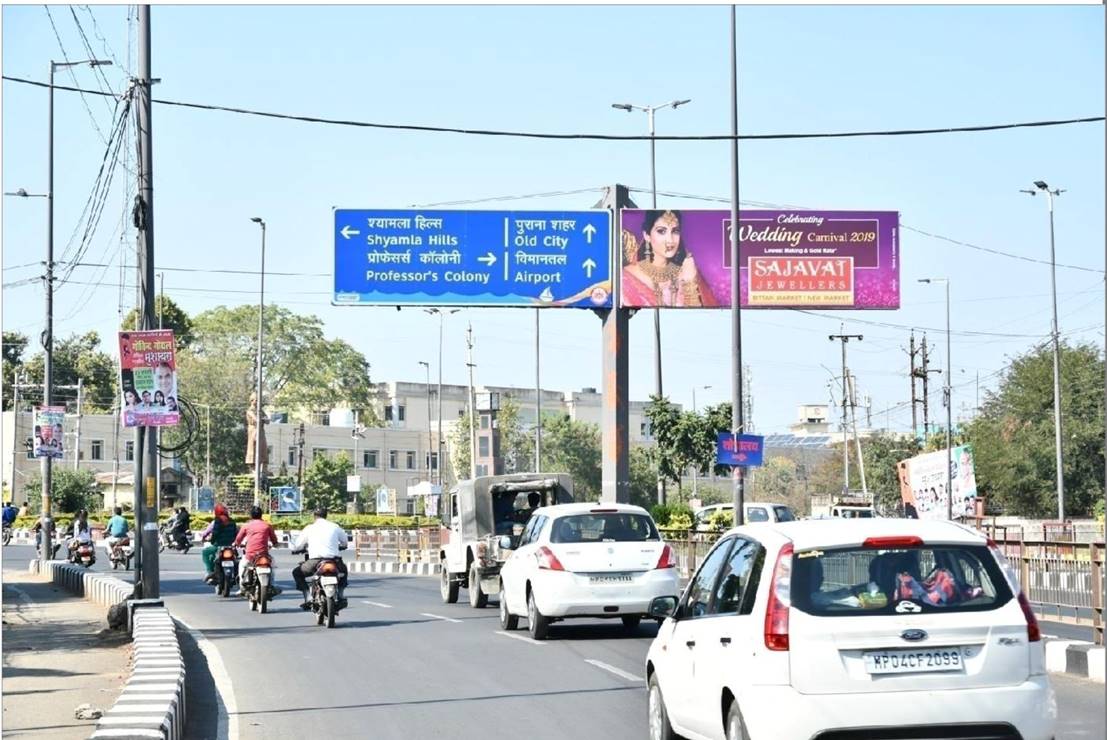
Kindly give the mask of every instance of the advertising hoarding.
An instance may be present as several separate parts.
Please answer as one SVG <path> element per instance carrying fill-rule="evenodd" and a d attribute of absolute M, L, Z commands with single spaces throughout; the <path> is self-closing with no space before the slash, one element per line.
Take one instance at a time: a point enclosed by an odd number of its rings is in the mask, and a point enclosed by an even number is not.
<path fill-rule="evenodd" d="M 899 308 L 899 234 L 898 211 L 826 211 L 742 210 L 740 214 L 739 251 L 741 305 L 745 308 L 892 309 Z M 620 305 L 625 308 L 665 307 L 686 308 L 730 307 L 731 300 L 731 214 L 729 210 L 659 210 L 623 209 L 620 213 L 619 261 L 621 268 Z"/>
<path fill-rule="evenodd" d="M 124 427 L 153 426 L 170 426 L 178 424 L 180 420 L 175 353 L 175 343 L 173 330 L 119 332 L 121 383 L 123 394 L 122 415 Z"/>
<path fill-rule="evenodd" d="M 946 471 L 947 455 L 945 449 L 917 456 L 898 463 L 902 499 L 906 515 L 911 518 L 942 520 L 947 519 Z M 975 512 L 976 484 L 971 445 L 955 446 L 952 451 L 952 477 L 953 499 L 952 511 L 954 519 L 973 516 Z"/>
<path fill-rule="evenodd" d="M 47 407 L 35 407 L 33 415 L 34 430 L 33 439 L 33 453 L 35 458 L 45 458 L 60 459 L 64 457 L 64 424 L 65 408 L 60 406 L 49 406 Z"/>

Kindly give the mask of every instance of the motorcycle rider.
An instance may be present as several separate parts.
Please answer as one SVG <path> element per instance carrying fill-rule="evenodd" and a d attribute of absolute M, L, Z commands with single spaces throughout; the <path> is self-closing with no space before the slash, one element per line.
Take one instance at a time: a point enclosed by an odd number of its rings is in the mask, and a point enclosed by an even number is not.
<path fill-rule="evenodd" d="M 42 542 L 42 519 L 38 519 L 32 529 L 35 533 L 36 537 L 36 549 L 41 552 Z M 51 538 L 52 549 L 56 551 L 58 547 L 57 528 L 55 520 L 50 518 L 49 531 Z"/>
<path fill-rule="evenodd" d="M 217 551 L 221 548 L 231 546 L 234 542 L 237 531 L 237 525 L 230 517 L 226 508 L 222 503 L 215 504 L 214 511 L 215 518 L 201 534 L 201 541 L 205 541 L 210 537 L 211 541 L 205 545 L 201 555 L 206 571 L 205 582 L 212 585 L 215 581 L 214 564 Z"/>
<path fill-rule="evenodd" d="M 113 515 L 109 520 L 106 528 L 107 532 L 107 536 L 105 540 L 108 551 L 111 552 L 112 550 L 119 541 L 127 536 L 128 528 L 128 524 L 126 520 L 122 515 L 122 507 L 116 506 L 113 511 Z"/>
<path fill-rule="evenodd" d="M 183 549 L 190 536 L 189 532 L 190 516 L 185 507 L 181 506 L 176 511 L 174 518 L 167 524 L 170 534 L 170 541 L 178 548 Z"/>
<path fill-rule="evenodd" d="M 2 515 L 2 523 L 5 528 L 13 526 L 18 514 L 18 510 L 12 502 L 6 502 L 3 508 Z"/>
<path fill-rule="evenodd" d="M 71 523 L 66 533 L 68 538 L 67 547 L 68 551 L 72 554 L 80 543 L 91 543 L 91 532 L 87 518 L 87 510 L 81 509 Z"/>
<path fill-rule="evenodd" d="M 245 553 L 239 564 L 239 588 L 236 596 L 243 596 L 243 577 L 246 567 L 254 562 L 257 557 L 264 555 L 268 555 L 272 558 L 269 551 L 269 544 L 276 546 L 278 542 L 275 532 L 271 525 L 262 518 L 262 508 L 256 505 L 250 508 L 250 521 L 240 528 L 233 544 L 237 548 L 245 543 Z M 271 591 L 273 595 L 280 593 L 280 589 L 273 584 Z"/>
<path fill-rule="evenodd" d="M 346 549 L 348 545 L 348 537 L 342 528 L 326 519 L 327 509 L 321 506 L 314 510 L 315 521 L 301 531 L 291 551 L 292 555 L 307 551 L 308 559 L 297 565 L 292 572 L 297 589 L 301 591 L 304 600 L 300 608 L 306 611 L 311 608 L 306 578 L 314 574 L 322 560 L 331 559 L 335 561 L 339 571 L 338 598 L 337 607 L 341 609 L 347 607 L 347 600 L 343 597 L 348 578 L 347 568 L 339 554 L 340 550 Z"/>

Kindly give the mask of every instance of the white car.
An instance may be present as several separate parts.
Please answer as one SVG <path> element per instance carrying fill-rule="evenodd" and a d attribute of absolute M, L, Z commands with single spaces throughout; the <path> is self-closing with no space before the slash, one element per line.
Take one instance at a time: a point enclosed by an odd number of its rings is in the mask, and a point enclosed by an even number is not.
<path fill-rule="evenodd" d="M 853 738 L 998 738 L 1050 740 L 1054 735 L 1058 710 L 1046 672 L 1038 624 L 1016 580 L 1016 574 L 994 544 L 972 529 L 948 522 L 909 520 L 855 519 L 741 526 L 726 533 L 709 553 L 679 599 L 658 599 L 650 615 L 667 617 L 651 646 L 646 665 L 650 738 L 668 740 L 676 733 L 691 739 L 818 740 Z"/>
<path fill-rule="evenodd" d="M 538 641 L 546 638 L 550 623 L 569 618 L 621 618 L 625 628 L 636 629 L 655 597 L 679 594 L 679 576 L 672 547 L 664 543 L 650 514 L 640 507 L 623 504 L 562 504 L 536 509 L 529 520 L 517 546 L 505 562 L 500 573 L 500 626 L 505 630 L 517 629 L 519 616 L 526 616 L 531 636 Z M 506 536 L 500 546 L 510 544 Z"/>
<path fill-rule="evenodd" d="M 775 503 L 747 502 L 743 505 L 746 523 L 773 522 L 781 522 L 792 521 L 796 519 L 792 510 L 785 504 Z M 694 514 L 694 528 L 698 531 L 711 531 L 711 518 L 716 512 L 724 511 L 732 515 L 730 521 L 733 522 L 733 515 L 734 507 L 733 503 L 726 503 L 706 506 L 697 510 Z"/>

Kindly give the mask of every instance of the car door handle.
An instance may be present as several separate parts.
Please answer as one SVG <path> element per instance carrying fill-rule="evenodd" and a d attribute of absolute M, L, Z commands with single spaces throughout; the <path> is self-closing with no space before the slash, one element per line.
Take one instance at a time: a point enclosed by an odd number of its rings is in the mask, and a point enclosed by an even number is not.
<path fill-rule="evenodd" d="M 729 646 L 731 643 L 731 638 L 729 637 L 721 637 L 720 636 L 719 641 L 723 646 Z"/>
<path fill-rule="evenodd" d="M 694 640 L 690 640 L 685 643 L 688 648 L 694 648 L 696 643 Z"/>

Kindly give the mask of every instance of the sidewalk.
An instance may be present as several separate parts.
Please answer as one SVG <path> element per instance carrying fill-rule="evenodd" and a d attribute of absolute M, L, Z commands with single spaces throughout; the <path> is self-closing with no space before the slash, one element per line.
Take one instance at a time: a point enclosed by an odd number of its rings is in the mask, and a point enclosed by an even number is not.
<path fill-rule="evenodd" d="M 97 728 L 95 719 L 79 720 L 75 718 L 76 707 L 86 703 L 105 712 L 112 707 L 130 672 L 131 651 L 126 631 L 116 632 L 107 630 L 106 609 L 69 593 L 36 575 L 5 570 L 3 577 L 3 619 L 2 642 L 3 674 L 3 738 L 33 737 L 54 740 L 84 740 Z"/>

